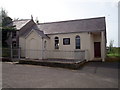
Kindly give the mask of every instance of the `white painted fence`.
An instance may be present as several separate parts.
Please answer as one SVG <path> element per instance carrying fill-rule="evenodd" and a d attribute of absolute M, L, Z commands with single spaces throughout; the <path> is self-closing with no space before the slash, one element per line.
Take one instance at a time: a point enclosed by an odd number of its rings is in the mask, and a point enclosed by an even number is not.
<path fill-rule="evenodd" d="M 42 59 L 77 59 L 82 60 L 86 59 L 87 61 L 88 57 L 87 54 L 88 54 L 87 50 L 83 50 L 69 51 L 55 50 L 21 50 L 21 56 L 24 51 L 25 55 L 25 58 Z"/>
<path fill-rule="evenodd" d="M 50 51 L 46 50 L 48 51 L 43 51 L 43 54 L 44 58 L 43 56 L 44 59 L 51 58 L 65 59 L 85 59 L 85 51 L 66 51 L 56 50 Z"/>
<path fill-rule="evenodd" d="M 24 50 L 20 50 L 20 48 L 15 48 L 17 49 L 12 49 L 12 52 L 11 49 L 3 49 L 3 54 L 7 54 L 7 56 L 11 57 L 10 55 L 12 55 L 12 59 L 13 58 L 21 58 L 22 57 L 34 59 L 69 59 L 84 60 L 84 59 L 88 60 L 88 51 L 86 50 L 81 50 L 69 51 L 55 50 L 26 50 L 28 49 Z"/>

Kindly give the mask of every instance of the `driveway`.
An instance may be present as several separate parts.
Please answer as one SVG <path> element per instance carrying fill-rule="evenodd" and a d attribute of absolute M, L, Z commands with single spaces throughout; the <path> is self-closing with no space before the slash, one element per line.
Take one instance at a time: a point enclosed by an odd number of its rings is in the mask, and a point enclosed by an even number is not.
<path fill-rule="evenodd" d="M 2 77 L 3 81 L 2 82 L 3 88 L 118 88 L 118 63 L 110 63 L 96 62 L 92 62 L 87 64 L 82 68 L 78 70 L 72 70 L 61 68 L 50 67 L 44 66 L 26 65 L 15 64 L 7 63 L 4 62 L 2 66 Z"/>

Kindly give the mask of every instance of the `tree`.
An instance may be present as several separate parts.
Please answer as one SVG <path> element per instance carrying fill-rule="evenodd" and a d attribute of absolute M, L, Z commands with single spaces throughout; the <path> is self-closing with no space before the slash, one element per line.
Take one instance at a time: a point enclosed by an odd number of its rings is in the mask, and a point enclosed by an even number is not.
<path fill-rule="evenodd" d="M 12 19 L 8 16 L 7 11 L 5 9 L 1 8 L 0 15 L 0 16 L 2 19 L 1 25 L 2 27 L 6 27 L 8 24 L 12 23 Z"/>
<path fill-rule="evenodd" d="M 0 19 L 2 19 L 2 21 L 0 23 L 0 27 L 2 27 L 2 46 L 4 47 L 8 46 L 6 40 L 10 37 L 10 33 L 16 29 L 12 26 L 8 26 L 8 24 L 12 23 L 12 19 L 8 16 L 7 11 L 5 9 L 1 8 L 0 13 Z"/>
<path fill-rule="evenodd" d="M 114 40 L 110 40 L 109 48 L 109 52 L 112 53 L 113 53 L 113 46 Z"/>

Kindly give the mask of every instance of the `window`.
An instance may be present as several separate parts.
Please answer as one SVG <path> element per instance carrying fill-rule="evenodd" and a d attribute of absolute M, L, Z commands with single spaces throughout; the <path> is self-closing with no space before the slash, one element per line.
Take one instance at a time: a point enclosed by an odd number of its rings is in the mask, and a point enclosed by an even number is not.
<path fill-rule="evenodd" d="M 70 38 L 63 38 L 63 45 L 70 45 Z"/>
<path fill-rule="evenodd" d="M 16 41 L 13 41 L 12 44 L 13 48 L 15 48 L 17 46 Z"/>
<path fill-rule="evenodd" d="M 44 41 L 44 48 L 46 48 L 46 45 L 47 41 Z"/>
<path fill-rule="evenodd" d="M 16 32 L 13 32 L 12 34 L 12 38 L 15 38 L 16 36 Z"/>
<path fill-rule="evenodd" d="M 77 35 L 75 39 L 76 47 L 76 49 L 80 49 L 81 48 L 80 43 L 80 36 Z"/>
<path fill-rule="evenodd" d="M 55 37 L 55 49 L 59 49 L 59 38 L 57 37 Z"/>

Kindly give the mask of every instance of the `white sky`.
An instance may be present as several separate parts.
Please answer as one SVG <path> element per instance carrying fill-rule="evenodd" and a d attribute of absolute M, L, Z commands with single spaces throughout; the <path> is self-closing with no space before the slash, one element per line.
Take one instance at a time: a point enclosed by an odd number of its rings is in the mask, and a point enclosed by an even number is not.
<path fill-rule="evenodd" d="M 114 40 L 114 46 L 118 46 L 118 1 L 120 0 L 4 0 L 0 1 L 0 7 L 2 7 L 8 11 L 8 15 L 13 19 L 15 18 L 24 19 L 30 19 L 32 14 L 34 19 L 36 19 L 36 16 L 39 20 L 39 22 L 49 22 L 60 21 L 69 20 L 80 19 L 87 18 L 100 17 L 104 16 L 106 17 L 106 21 L 107 39 L 107 45 L 109 45 L 109 41 L 112 40 Z"/>

